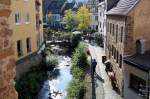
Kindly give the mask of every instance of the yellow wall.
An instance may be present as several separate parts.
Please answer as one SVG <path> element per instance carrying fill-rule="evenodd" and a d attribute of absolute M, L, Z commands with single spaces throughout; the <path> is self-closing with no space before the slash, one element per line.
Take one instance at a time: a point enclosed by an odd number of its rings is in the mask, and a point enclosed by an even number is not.
<path fill-rule="evenodd" d="M 37 51 L 37 41 L 36 34 L 37 36 L 36 27 L 36 20 L 35 16 L 36 17 L 35 0 L 27 0 L 29 1 L 21 0 L 11 0 L 12 3 L 11 8 L 12 12 L 10 17 L 9 20 L 10 27 L 13 31 L 13 38 L 15 45 L 16 59 L 18 60 L 36 51 Z M 17 52 L 17 40 L 22 40 L 23 54 L 23 56 L 22 57 L 18 57 Z M 30 37 L 31 39 L 31 46 L 32 52 L 28 53 L 27 54 L 26 42 L 26 38 L 27 38 Z M 20 15 L 21 20 L 20 21 L 20 25 L 16 25 L 15 20 L 15 13 L 19 13 Z M 28 24 L 25 23 L 25 19 L 26 13 L 29 13 L 30 17 L 30 23 Z"/>

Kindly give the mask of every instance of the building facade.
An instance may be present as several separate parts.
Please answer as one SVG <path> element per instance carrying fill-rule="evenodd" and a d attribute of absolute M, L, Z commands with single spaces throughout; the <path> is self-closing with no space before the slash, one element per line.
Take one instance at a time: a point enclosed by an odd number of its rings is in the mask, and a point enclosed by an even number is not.
<path fill-rule="evenodd" d="M 150 9 L 149 4 L 150 6 L 150 1 L 148 0 L 137 0 L 136 6 L 132 9 L 128 15 L 128 20 L 127 18 L 128 24 L 128 29 L 126 33 L 125 40 L 125 50 L 128 51 L 127 56 L 125 56 L 124 61 L 124 98 L 127 99 L 150 99 L 150 76 L 150 36 L 150 30 L 149 26 L 150 26 L 149 20 L 150 22 L 149 16 L 150 18 Z"/>
<path fill-rule="evenodd" d="M 90 13 L 92 14 L 90 18 L 91 22 L 90 23 L 90 29 L 94 31 L 98 31 L 98 5 L 99 1 L 97 0 L 88 0 L 86 6 L 89 10 Z"/>
<path fill-rule="evenodd" d="M 104 44 L 104 48 L 106 52 L 106 42 L 105 44 L 106 40 L 106 12 L 110 10 L 116 3 L 117 5 L 118 0 L 99 0 L 98 9 L 98 32 L 102 35 L 104 42 L 103 41 Z"/>
<path fill-rule="evenodd" d="M 43 4 L 44 4 L 43 8 L 44 12 L 43 10 L 44 14 L 44 19 L 45 23 L 49 24 L 52 29 L 56 29 L 57 30 L 61 28 L 62 28 L 62 23 L 61 25 L 62 17 L 61 8 L 62 8 L 65 2 L 66 1 L 59 2 L 61 1 L 55 0 L 45 0 Z"/>
<path fill-rule="evenodd" d="M 106 4 L 105 0 L 101 0 L 98 5 L 98 32 L 103 35 L 103 38 L 106 33 L 106 24 L 105 26 L 106 20 L 106 14 L 105 16 L 106 9 Z"/>
<path fill-rule="evenodd" d="M 107 27 L 106 44 L 106 53 L 107 59 L 109 59 L 113 69 L 114 74 L 115 72 L 115 77 L 117 81 L 117 87 L 118 87 L 120 92 L 122 92 L 123 84 L 123 63 L 124 47 L 124 37 L 125 31 L 124 33 L 125 25 L 125 19 L 124 17 L 114 16 L 107 16 Z"/>
<path fill-rule="evenodd" d="M 129 37 L 128 32 L 131 32 L 132 30 L 132 25 L 131 27 L 130 22 L 132 22 L 132 19 L 128 15 L 131 10 L 132 12 L 132 7 L 133 9 L 138 1 L 136 0 L 119 0 L 121 1 L 117 1 L 115 6 L 107 12 L 107 24 L 106 47 L 106 53 L 107 59 L 109 59 L 112 66 L 113 72 L 114 72 L 117 84 L 117 86 L 121 95 L 123 95 L 124 87 L 124 81 L 123 74 L 124 70 L 123 59 L 125 56 L 130 55 L 131 52 L 132 54 L 130 47 L 129 48 L 128 44 L 132 44 L 132 42 L 127 42 L 127 39 L 131 39 L 131 37 Z M 126 37 L 128 34 L 128 38 Z"/>
<path fill-rule="evenodd" d="M 150 40 L 150 37 L 148 36 L 150 31 L 148 25 L 149 27 L 149 20 L 148 18 L 150 15 L 149 11 L 150 9 L 148 6 L 150 2 L 149 0 L 120 0 L 114 7 L 107 12 L 107 23 L 106 44 L 106 53 L 107 59 L 109 59 L 113 69 L 114 74 L 117 81 L 117 85 L 120 91 L 120 92 L 124 97 L 124 99 L 144 99 L 142 98 L 149 99 L 149 94 L 149 62 L 150 56 L 149 52 L 150 48 L 149 44 Z M 140 24 L 143 23 L 145 24 Z"/>
<path fill-rule="evenodd" d="M 14 69 L 16 69 L 14 53 L 14 48 L 13 39 L 12 37 L 13 33 L 11 29 L 9 28 L 8 19 L 10 15 L 11 11 L 10 7 L 11 3 L 11 0 L 0 0 L 0 98 L 3 99 L 18 99 L 17 92 L 15 90 L 15 86 L 14 79 L 16 74 L 16 70 Z"/>
<path fill-rule="evenodd" d="M 37 52 L 41 43 L 43 39 L 43 36 L 42 25 L 40 25 L 42 22 L 42 0 L 12 0 L 11 8 L 12 12 L 9 19 L 10 28 L 13 30 L 13 36 L 15 51 L 15 57 L 17 61 L 17 69 L 16 67 L 17 73 L 17 79 L 20 76 L 30 68 L 30 66 L 36 63 L 36 58 Z"/>

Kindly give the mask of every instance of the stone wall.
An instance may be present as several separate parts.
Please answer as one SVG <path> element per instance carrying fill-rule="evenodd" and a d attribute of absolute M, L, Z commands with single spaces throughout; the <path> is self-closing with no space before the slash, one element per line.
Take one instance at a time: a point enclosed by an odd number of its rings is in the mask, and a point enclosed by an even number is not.
<path fill-rule="evenodd" d="M 14 87 L 14 79 L 16 74 L 15 69 L 15 63 L 14 52 L 12 38 L 12 30 L 9 29 L 9 26 L 7 22 L 11 11 L 10 8 L 10 4 L 11 4 L 10 0 L 0 0 L 0 98 L 3 99 L 17 99 L 17 94 Z"/>
<path fill-rule="evenodd" d="M 119 66 L 119 61 L 118 63 L 112 54 L 112 46 L 114 46 L 114 48 L 118 51 L 119 55 L 118 58 L 120 61 L 120 55 L 123 56 L 124 54 L 124 36 L 125 32 L 123 32 L 123 40 L 122 42 L 120 41 L 121 37 L 121 27 L 124 27 L 125 30 L 125 17 L 117 16 L 107 16 L 107 31 L 106 35 L 107 38 L 106 42 L 107 40 L 106 44 L 107 46 L 106 50 L 107 48 L 106 53 L 107 59 L 109 59 L 113 67 L 113 71 L 114 71 L 116 75 L 115 74 L 117 81 L 118 87 L 120 91 L 121 92 L 122 92 L 123 82 L 123 65 L 122 63 L 122 67 Z M 113 29 L 111 25 L 111 30 L 110 32 L 110 27 L 109 25 L 108 27 L 108 22 L 110 26 L 110 23 L 113 24 L 114 24 L 114 35 L 112 35 L 113 33 L 112 34 Z M 117 31 L 116 33 L 116 25 L 118 25 L 118 36 L 117 36 L 116 35 Z M 117 42 L 116 41 L 116 37 L 117 37 Z M 115 56 L 117 57 L 117 53 Z M 123 59 L 122 62 L 123 63 Z"/>
<path fill-rule="evenodd" d="M 135 52 L 136 51 L 132 49 L 134 49 L 136 44 L 133 42 L 133 36 L 134 22 L 134 14 L 132 13 L 127 17 L 126 24 L 125 32 L 125 36 L 124 40 L 125 38 L 124 43 L 124 55 L 133 55 Z"/>
<path fill-rule="evenodd" d="M 41 64 L 42 58 L 41 54 L 37 54 L 37 52 L 36 52 L 32 54 L 25 57 L 26 58 L 21 59 L 18 61 L 17 61 L 16 65 L 17 63 L 16 70 L 16 78 L 17 80 L 23 75 L 30 70 L 31 67 L 35 66 L 39 66 L 40 62 Z"/>

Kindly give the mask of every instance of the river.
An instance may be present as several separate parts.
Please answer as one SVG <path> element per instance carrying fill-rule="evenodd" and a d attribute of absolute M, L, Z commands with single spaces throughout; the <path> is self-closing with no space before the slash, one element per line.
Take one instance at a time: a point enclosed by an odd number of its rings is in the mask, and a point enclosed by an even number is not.
<path fill-rule="evenodd" d="M 71 59 L 70 57 L 60 56 L 59 59 L 59 64 L 53 71 L 49 72 L 51 71 L 48 71 L 49 78 L 48 76 L 49 80 L 48 78 L 43 84 L 43 86 L 38 95 L 38 99 L 66 99 L 67 94 L 67 90 L 69 83 L 72 79 L 72 76 L 70 72 L 71 66 Z"/>

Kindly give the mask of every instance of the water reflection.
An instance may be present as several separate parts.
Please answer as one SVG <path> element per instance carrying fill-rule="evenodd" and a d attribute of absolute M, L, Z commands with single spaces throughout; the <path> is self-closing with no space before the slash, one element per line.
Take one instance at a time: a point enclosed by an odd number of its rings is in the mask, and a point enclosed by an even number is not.
<path fill-rule="evenodd" d="M 67 91 L 66 91 L 68 87 L 68 85 L 72 78 L 72 75 L 70 73 L 70 67 L 71 61 L 69 60 L 72 60 L 68 57 L 59 57 L 59 65 L 56 69 L 55 68 L 53 72 L 49 72 L 49 79 L 44 82 L 43 87 L 39 93 L 38 98 L 39 99 L 65 99 L 66 95 L 67 95 Z"/>

